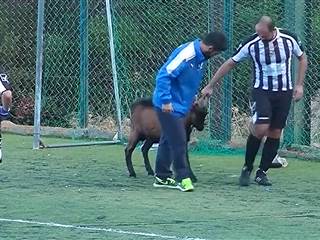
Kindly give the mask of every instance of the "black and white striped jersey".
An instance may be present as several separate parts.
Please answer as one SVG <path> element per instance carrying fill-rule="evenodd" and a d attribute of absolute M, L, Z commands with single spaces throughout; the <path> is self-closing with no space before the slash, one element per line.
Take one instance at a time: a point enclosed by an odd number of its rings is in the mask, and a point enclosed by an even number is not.
<path fill-rule="evenodd" d="M 271 41 L 264 41 L 256 34 L 251 36 L 239 46 L 236 52 L 232 58 L 235 62 L 239 62 L 251 57 L 253 62 L 254 74 L 253 88 L 274 91 L 285 91 L 293 89 L 293 85 L 291 75 L 292 54 L 298 57 L 303 56 L 303 48 L 301 43 L 298 39 L 296 35 L 286 30 L 276 28 L 276 35 Z"/>

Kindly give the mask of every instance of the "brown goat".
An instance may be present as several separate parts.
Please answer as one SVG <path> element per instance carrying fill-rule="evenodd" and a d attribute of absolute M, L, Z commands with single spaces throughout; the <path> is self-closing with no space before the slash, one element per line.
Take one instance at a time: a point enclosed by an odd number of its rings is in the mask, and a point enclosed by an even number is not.
<path fill-rule="evenodd" d="M 160 138 L 161 134 L 161 128 L 155 111 L 151 99 L 142 99 L 137 101 L 132 105 L 131 110 L 131 126 L 129 138 L 128 143 L 125 149 L 125 153 L 126 163 L 129 173 L 129 177 L 137 177 L 133 167 L 132 162 L 132 153 L 136 146 L 139 141 L 145 141 L 143 145 L 141 150 L 143 155 L 145 168 L 149 175 L 155 175 L 150 163 L 148 156 L 148 152 L 154 143 L 159 143 Z M 204 124 L 207 112 L 208 99 L 200 98 L 193 105 L 191 110 L 185 119 L 185 125 L 187 137 L 187 142 L 189 142 L 191 133 L 193 128 L 195 128 L 199 131 L 202 131 L 204 128 Z M 191 180 L 198 181 L 192 171 L 187 152 L 187 162 L 189 166 Z"/>

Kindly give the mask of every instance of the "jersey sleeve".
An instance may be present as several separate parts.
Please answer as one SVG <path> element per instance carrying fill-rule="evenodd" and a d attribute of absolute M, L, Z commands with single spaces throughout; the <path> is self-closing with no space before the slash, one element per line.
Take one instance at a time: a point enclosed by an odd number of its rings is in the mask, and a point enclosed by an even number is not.
<path fill-rule="evenodd" d="M 252 35 L 251 35 L 244 40 L 238 47 L 232 57 L 233 61 L 238 62 L 240 62 L 250 57 L 250 49 L 249 49 L 252 43 L 253 43 L 259 39 L 258 35 L 256 33 Z"/>
<path fill-rule="evenodd" d="M 249 51 L 249 46 L 248 44 L 242 45 L 244 44 L 240 44 L 235 53 L 232 57 L 232 60 L 236 62 L 240 62 L 246 59 L 250 56 Z"/>
<path fill-rule="evenodd" d="M 0 79 L 2 83 L 7 82 L 9 82 L 8 75 L 7 75 L 5 70 L 1 65 L 0 68 Z"/>
<path fill-rule="evenodd" d="M 287 35 L 292 43 L 292 53 L 297 57 L 298 57 L 302 56 L 304 52 L 304 48 L 302 42 L 296 34 L 289 31 L 285 29 L 280 29 L 280 32 Z"/>

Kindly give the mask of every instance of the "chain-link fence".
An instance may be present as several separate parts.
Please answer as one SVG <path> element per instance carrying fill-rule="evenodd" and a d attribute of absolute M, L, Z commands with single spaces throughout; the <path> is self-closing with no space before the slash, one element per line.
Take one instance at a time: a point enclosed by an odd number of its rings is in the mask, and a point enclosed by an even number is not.
<path fill-rule="evenodd" d="M 110 59 L 107 22 L 105 1 L 78 1 L 80 0 L 66 1 L 63 0 L 55 1 L 46 1 L 45 12 L 45 36 L 43 84 L 42 115 L 42 124 L 45 126 L 52 126 L 68 128 L 89 127 L 99 128 L 112 131 L 116 130 L 115 115 L 115 107 Z"/>
<path fill-rule="evenodd" d="M 85 0 L 59 1 L 46 0 L 44 10 L 44 30 L 43 68 L 41 112 L 41 127 L 57 127 L 55 131 L 47 130 L 50 133 L 77 138 L 83 137 L 98 138 L 112 138 L 116 133 L 118 129 L 115 98 L 110 53 L 106 8 L 106 2 L 102 0 Z M 43 128 L 43 132 L 48 128 Z M 72 131 L 65 130 L 72 129 Z"/>
<path fill-rule="evenodd" d="M 319 125 L 320 84 L 318 67 L 320 46 L 320 6 L 316 0 L 274 0 L 270 1 L 238 0 L 202 0 L 198 1 L 184 0 L 123 0 L 111 1 L 111 13 L 116 69 L 112 69 L 109 34 L 107 21 L 106 0 L 45 0 L 45 17 L 41 126 L 58 127 L 75 130 L 86 129 L 79 135 L 88 135 L 88 129 L 92 129 L 91 135 L 105 136 L 101 132 L 108 132 L 107 136 L 113 136 L 118 130 L 116 104 L 112 70 L 116 70 L 118 80 L 123 131 L 126 137 L 128 133 L 131 103 L 141 97 L 151 96 L 155 81 L 155 75 L 173 49 L 182 43 L 193 40 L 211 30 L 221 30 L 227 34 L 229 42 L 228 51 L 210 61 L 204 84 L 209 80 L 213 73 L 232 53 L 241 41 L 254 32 L 254 22 L 263 14 L 270 15 L 278 27 L 282 27 L 297 33 L 303 42 L 309 59 L 309 70 L 307 75 L 304 100 L 293 106 L 283 142 L 288 146 L 294 144 L 318 146 L 320 142 Z M 0 2 L 1 59 L 0 63 L 6 67 L 15 89 L 15 100 L 13 111 L 16 116 L 15 121 L 21 124 L 32 124 L 34 92 L 37 0 L 19 1 L 7 1 Z M 243 143 L 248 133 L 249 111 L 248 103 L 250 95 L 252 75 L 251 64 L 247 62 L 240 65 L 217 88 L 211 102 L 206 131 L 199 135 L 200 140 L 212 142 L 222 142 Z M 73 131 L 73 136 L 77 136 L 77 131 Z"/>

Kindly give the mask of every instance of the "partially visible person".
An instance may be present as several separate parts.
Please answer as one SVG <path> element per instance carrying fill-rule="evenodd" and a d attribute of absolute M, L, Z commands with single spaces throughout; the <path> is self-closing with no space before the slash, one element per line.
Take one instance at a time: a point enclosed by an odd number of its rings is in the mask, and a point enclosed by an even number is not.
<path fill-rule="evenodd" d="M 4 120 L 7 120 L 10 116 L 10 110 L 12 102 L 12 88 L 7 75 L 3 68 L 1 66 L 0 71 L 0 88 L 1 100 L 2 104 L 0 107 L 0 122 Z M 1 128 L 0 130 L 0 162 L 2 162 L 2 139 Z"/>
<path fill-rule="evenodd" d="M 10 114 L 9 114 L 12 102 L 12 87 L 7 75 L 3 68 L 0 68 L 0 88 L 1 100 L 2 104 L 0 107 L 0 120 L 5 120 L 9 118 L 10 116 Z"/>

